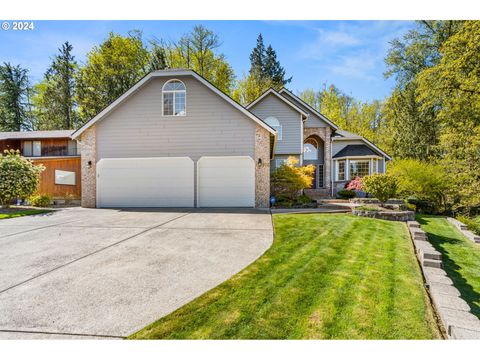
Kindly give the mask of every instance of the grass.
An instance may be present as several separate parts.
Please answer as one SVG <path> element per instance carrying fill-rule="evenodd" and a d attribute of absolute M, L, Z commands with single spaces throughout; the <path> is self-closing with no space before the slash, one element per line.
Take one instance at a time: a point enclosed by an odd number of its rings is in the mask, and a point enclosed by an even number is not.
<path fill-rule="evenodd" d="M 50 210 L 28 209 L 30 210 L 24 210 L 14 211 L 6 213 L 0 213 L 0 220 L 2 219 L 6 219 L 19 217 L 31 215 L 35 215 L 42 214 L 50 212 Z"/>
<path fill-rule="evenodd" d="M 255 262 L 222 284 L 130 337 L 132 339 L 432 339 L 440 336 L 414 255 L 405 224 L 348 215 L 307 214 L 291 215 L 274 215 L 275 239 L 271 248 Z"/>
<path fill-rule="evenodd" d="M 451 224 L 444 218 L 435 216 L 417 215 L 417 219 L 421 225 L 422 229 L 426 231 L 431 242 L 436 249 L 441 252 L 445 271 L 452 280 L 455 286 L 460 292 L 462 297 L 469 305 L 473 314 L 480 318 L 480 245 L 474 243 L 465 237 Z"/>

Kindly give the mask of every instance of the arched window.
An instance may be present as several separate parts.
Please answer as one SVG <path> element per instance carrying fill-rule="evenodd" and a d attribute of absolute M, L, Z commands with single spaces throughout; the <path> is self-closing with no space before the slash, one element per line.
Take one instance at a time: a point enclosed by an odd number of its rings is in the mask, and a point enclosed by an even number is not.
<path fill-rule="evenodd" d="M 163 116 L 186 116 L 186 88 L 183 82 L 176 80 L 171 80 L 164 84 L 162 89 L 163 103 Z"/>
<path fill-rule="evenodd" d="M 267 117 L 264 121 L 271 127 L 275 130 L 277 131 L 277 140 L 282 140 L 282 127 L 277 118 L 273 117 Z"/>
<path fill-rule="evenodd" d="M 316 140 L 314 139 L 307 139 L 304 144 L 304 160 L 318 160 L 318 144 Z"/>

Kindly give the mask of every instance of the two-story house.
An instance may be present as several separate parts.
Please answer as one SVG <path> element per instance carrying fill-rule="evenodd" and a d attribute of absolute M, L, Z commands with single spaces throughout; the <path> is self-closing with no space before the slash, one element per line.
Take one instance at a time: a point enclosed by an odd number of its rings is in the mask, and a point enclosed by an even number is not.
<path fill-rule="evenodd" d="M 334 123 L 291 92 L 284 88 L 278 92 L 273 89 L 267 91 L 253 102 L 247 106 L 249 110 L 277 131 L 275 154 L 270 166 L 272 171 L 283 163 L 290 156 L 297 158 L 300 165 L 314 164 L 315 170 L 312 188 L 305 192 L 314 197 L 325 197 L 334 196 L 337 191 L 342 189 L 349 180 L 378 172 L 383 173 L 386 167 L 385 162 L 391 160 L 389 156 L 376 146 L 361 136 L 341 130 Z"/>
<path fill-rule="evenodd" d="M 78 140 L 81 146 L 82 206 L 91 207 L 269 207 L 270 173 L 290 156 L 298 157 L 299 164 L 314 164 L 316 168 L 315 176 L 310 195 L 315 196 L 332 197 L 350 179 L 385 170 L 385 162 L 391 158 L 373 144 L 361 137 L 341 130 L 331 121 L 286 89 L 279 92 L 271 89 L 245 108 L 226 95 L 193 70 L 174 69 L 151 72 L 96 116 L 72 134 L 72 138 Z"/>

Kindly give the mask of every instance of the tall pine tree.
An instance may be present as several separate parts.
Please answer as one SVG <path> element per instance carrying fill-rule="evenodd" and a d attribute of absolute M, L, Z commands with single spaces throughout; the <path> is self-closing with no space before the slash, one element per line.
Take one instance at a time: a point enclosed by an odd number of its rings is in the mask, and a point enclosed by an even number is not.
<path fill-rule="evenodd" d="M 62 129 L 72 129 L 80 125 L 78 121 L 78 115 L 76 111 L 75 94 L 75 78 L 78 67 L 74 57 L 72 54 L 73 46 L 67 41 L 58 49 L 59 53 L 53 58 L 52 63 L 46 72 L 43 81 L 35 87 L 35 94 L 33 101 L 35 106 L 36 124 L 36 128 L 43 130 Z"/>
<path fill-rule="evenodd" d="M 251 66 L 250 70 L 250 74 L 259 76 L 263 77 L 264 75 L 265 53 L 266 52 L 263 40 L 262 34 L 258 35 L 256 47 L 252 51 L 250 58 Z"/>
<path fill-rule="evenodd" d="M 279 61 L 277 60 L 277 56 L 275 51 L 270 44 L 267 48 L 265 55 L 264 70 L 263 69 L 264 75 L 270 78 L 275 87 L 282 87 L 291 81 L 292 78 L 285 79 L 285 69 L 281 66 Z"/>
<path fill-rule="evenodd" d="M 260 83 L 271 84 L 271 86 L 277 89 L 281 88 L 291 81 L 291 78 L 285 79 L 285 70 L 281 65 L 277 58 L 277 54 L 270 44 L 266 49 L 263 41 L 263 37 L 260 33 L 257 39 L 257 43 L 250 56 L 251 67 L 250 69 L 249 78 L 257 78 L 254 82 Z M 263 80 L 257 79 L 262 78 Z"/>
<path fill-rule="evenodd" d="M 18 131 L 31 129 L 30 114 L 30 106 L 29 95 L 30 89 L 28 75 L 28 70 L 21 67 L 20 65 L 14 66 L 9 63 L 4 63 L 0 68 L 0 131 Z"/>

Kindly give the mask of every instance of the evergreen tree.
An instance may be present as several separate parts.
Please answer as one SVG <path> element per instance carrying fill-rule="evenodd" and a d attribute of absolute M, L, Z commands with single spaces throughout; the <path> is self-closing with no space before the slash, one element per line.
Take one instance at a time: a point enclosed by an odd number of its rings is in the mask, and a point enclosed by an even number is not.
<path fill-rule="evenodd" d="M 156 41 L 151 41 L 152 48 L 150 52 L 150 71 L 161 70 L 166 69 L 167 67 L 167 62 L 165 50 L 161 45 L 160 43 Z"/>
<path fill-rule="evenodd" d="M 75 77 L 77 70 L 77 64 L 72 53 L 73 47 L 67 40 L 59 50 L 59 54 L 55 56 L 50 66 L 46 72 L 43 81 L 35 86 L 35 95 L 32 100 L 35 106 L 36 124 L 36 128 L 43 130 L 62 129 L 72 129 L 78 126 L 78 115 L 76 111 L 76 104 L 74 100 L 75 94 Z"/>
<path fill-rule="evenodd" d="M 4 63 L 0 68 L 0 130 L 5 131 L 14 131 L 27 130 L 31 129 L 30 106 L 29 96 L 30 90 L 28 75 L 28 70 L 21 67 L 20 65 L 14 66 L 9 63 Z"/>
<path fill-rule="evenodd" d="M 252 51 L 250 58 L 251 66 L 250 70 L 250 74 L 255 74 L 259 76 L 264 76 L 265 53 L 266 52 L 263 40 L 262 34 L 258 35 L 256 47 Z"/>
<path fill-rule="evenodd" d="M 270 44 L 265 53 L 265 60 L 263 72 L 265 76 L 269 78 L 272 82 L 276 88 L 280 88 L 284 86 L 288 83 L 290 83 L 292 78 L 285 79 L 285 69 L 281 66 L 279 61 L 277 60 L 277 56 L 275 51 Z"/>

